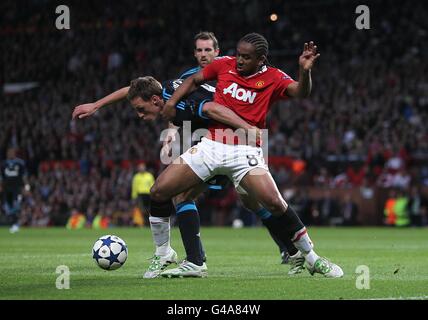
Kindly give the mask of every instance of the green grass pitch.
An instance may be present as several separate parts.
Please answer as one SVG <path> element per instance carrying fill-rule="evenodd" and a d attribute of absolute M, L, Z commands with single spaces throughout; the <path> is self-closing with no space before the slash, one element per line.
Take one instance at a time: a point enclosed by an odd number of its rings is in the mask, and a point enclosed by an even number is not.
<path fill-rule="evenodd" d="M 255 299 L 259 300 L 310 299 L 428 299 L 428 229 L 350 228 L 308 228 L 315 245 L 316 251 L 342 266 L 346 276 L 340 279 L 327 279 L 318 274 L 312 277 L 308 272 L 293 276 L 287 276 L 288 265 L 281 265 L 278 250 L 264 228 L 233 229 L 229 228 L 203 228 L 201 233 L 208 259 L 208 277 L 203 279 L 142 279 L 143 275 L 154 249 L 149 229 L 119 228 L 104 230 L 81 230 L 71 231 L 60 228 L 36 229 L 23 228 L 18 234 L 9 234 L 8 228 L 0 228 L 0 299 L 113 299 L 178 300 Z M 115 234 L 127 242 L 129 253 L 128 260 L 122 268 L 114 271 L 105 271 L 96 266 L 91 255 L 92 246 L 98 237 L 106 234 Z M 55 285 L 57 277 L 56 267 L 65 264 L 70 270 L 70 289 L 58 290 Z M 370 289 L 357 289 L 356 283 L 361 283 L 356 272 L 358 265 L 369 266 Z M 172 245 L 178 252 L 179 258 L 183 258 L 184 252 L 177 227 L 172 229 Z"/>

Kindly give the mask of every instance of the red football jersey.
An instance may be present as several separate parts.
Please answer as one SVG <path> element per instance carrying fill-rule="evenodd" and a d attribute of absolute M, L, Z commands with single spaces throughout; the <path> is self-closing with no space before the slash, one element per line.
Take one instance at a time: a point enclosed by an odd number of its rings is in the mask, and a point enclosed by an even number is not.
<path fill-rule="evenodd" d="M 289 84 L 295 81 L 289 75 L 276 68 L 265 66 L 257 73 L 246 77 L 240 76 L 236 70 L 236 57 L 225 56 L 217 59 L 203 69 L 203 75 L 205 80 L 217 80 L 216 91 L 214 97 L 214 101 L 231 109 L 250 124 L 262 129 L 266 127 L 266 116 L 272 104 L 278 100 L 288 98 L 285 91 Z M 212 121 L 209 129 L 212 135 L 215 129 L 224 128 L 229 128 L 226 125 Z"/>

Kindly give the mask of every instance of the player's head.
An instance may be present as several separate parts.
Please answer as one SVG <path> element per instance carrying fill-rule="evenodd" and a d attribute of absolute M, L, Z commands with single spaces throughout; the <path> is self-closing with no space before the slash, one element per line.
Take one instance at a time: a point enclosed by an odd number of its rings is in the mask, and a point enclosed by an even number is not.
<path fill-rule="evenodd" d="M 245 76 L 247 76 L 256 73 L 266 62 L 268 54 L 269 45 L 266 39 L 261 35 L 257 33 L 250 33 L 241 38 L 238 43 L 237 48 L 236 58 L 237 63 L 236 67 L 239 74 Z"/>
<path fill-rule="evenodd" d="M 138 164 L 138 171 L 141 172 L 145 172 L 146 170 L 146 164 L 142 162 L 143 163 Z"/>
<path fill-rule="evenodd" d="M 162 87 L 160 83 L 154 78 L 150 76 L 145 76 L 132 80 L 130 86 L 127 97 L 133 107 L 136 111 L 139 117 L 146 121 L 151 121 L 157 119 L 163 106 L 164 102 L 162 98 Z"/>
<path fill-rule="evenodd" d="M 195 44 L 194 55 L 200 67 L 203 68 L 214 60 L 214 58 L 218 56 L 219 52 L 219 46 L 218 41 L 215 36 L 212 32 L 205 31 L 197 34 L 194 38 Z"/>

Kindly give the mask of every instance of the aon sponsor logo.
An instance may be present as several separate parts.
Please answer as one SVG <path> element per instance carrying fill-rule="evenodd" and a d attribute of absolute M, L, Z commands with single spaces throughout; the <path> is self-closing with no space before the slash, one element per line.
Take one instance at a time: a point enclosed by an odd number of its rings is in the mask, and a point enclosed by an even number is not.
<path fill-rule="evenodd" d="M 257 94 L 256 92 L 251 92 L 251 91 L 240 88 L 239 89 L 237 83 L 233 83 L 228 87 L 224 89 L 223 90 L 223 94 L 231 94 L 232 97 L 238 100 L 246 102 L 253 103 Z"/>

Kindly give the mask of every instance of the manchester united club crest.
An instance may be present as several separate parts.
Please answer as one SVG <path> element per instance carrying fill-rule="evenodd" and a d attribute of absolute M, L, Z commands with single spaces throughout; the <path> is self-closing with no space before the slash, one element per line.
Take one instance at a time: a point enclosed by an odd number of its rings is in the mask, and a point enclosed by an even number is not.
<path fill-rule="evenodd" d="M 257 88 L 259 88 L 263 87 L 263 86 L 265 82 L 263 81 L 257 81 L 259 82 L 255 82 L 257 83 L 255 84 Z"/>

